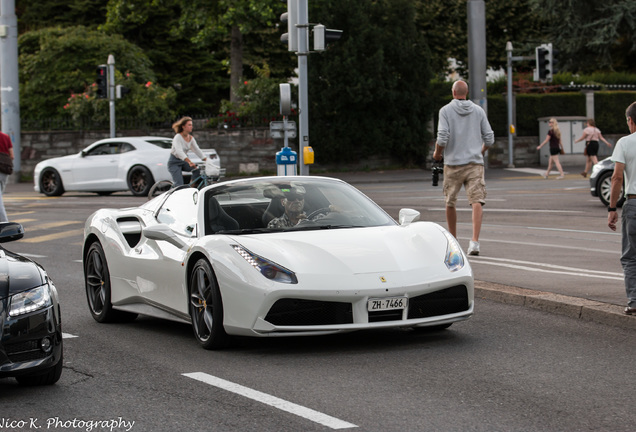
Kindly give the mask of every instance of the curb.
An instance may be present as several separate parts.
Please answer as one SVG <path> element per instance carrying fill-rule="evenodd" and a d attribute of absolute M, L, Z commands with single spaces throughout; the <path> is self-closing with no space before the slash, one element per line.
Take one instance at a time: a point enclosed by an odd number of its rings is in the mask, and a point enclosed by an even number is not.
<path fill-rule="evenodd" d="M 483 299 L 541 310 L 546 312 L 621 328 L 626 329 L 636 330 L 636 316 L 629 316 L 624 314 L 622 306 L 574 297 L 540 291 L 475 280 L 475 296 Z"/>

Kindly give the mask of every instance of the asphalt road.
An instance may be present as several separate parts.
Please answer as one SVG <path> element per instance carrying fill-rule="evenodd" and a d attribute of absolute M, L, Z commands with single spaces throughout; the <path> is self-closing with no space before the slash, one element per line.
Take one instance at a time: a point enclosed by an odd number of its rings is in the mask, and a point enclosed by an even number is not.
<path fill-rule="evenodd" d="M 10 218 L 24 224 L 28 236 L 5 247 L 32 256 L 48 270 L 59 290 L 63 308 L 65 361 L 61 380 L 54 387 L 21 389 L 14 380 L 0 379 L 0 430 L 24 430 L 239 431 L 325 431 L 333 429 L 367 431 L 513 431 L 632 430 L 636 415 L 629 403 L 632 393 L 627 376 L 636 366 L 633 344 L 634 331 L 571 318 L 526 307 L 477 299 L 475 317 L 436 334 L 394 330 L 309 338 L 238 338 L 230 349 L 214 353 L 199 348 L 189 326 L 143 317 L 130 324 L 96 324 L 87 310 L 80 257 L 83 221 L 95 208 L 136 206 L 143 200 L 124 193 L 105 197 L 88 194 L 71 194 L 49 199 L 31 192 L 30 185 L 9 185 L 5 199 Z M 600 285 L 607 290 L 591 293 L 621 303 L 623 294 L 619 280 L 578 276 L 586 271 L 620 273 L 613 250 L 621 237 L 603 236 L 605 209 L 590 196 L 584 180 L 570 176 L 563 181 L 538 180 L 527 174 L 499 172 L 488 180 L 489 195 L 482 238 L 482 256 L 471 260 L 477 279 L 531 288 L 562 289 L 580 295 Z M 427 219 L 445 223 L 440 189 L 431 188 L 429 172 L 395 172 L 392 176 L 421 175 L 421 179 L 384 179 L 382 173 L 361 174 L 354 183 L 396 217 L 400 207 L 414 207 Z M 470 231 L 470 213 L 460 211 L 459 240 L 465 245 Z M 496 258 L 506 265 L 487 264 Z"/>

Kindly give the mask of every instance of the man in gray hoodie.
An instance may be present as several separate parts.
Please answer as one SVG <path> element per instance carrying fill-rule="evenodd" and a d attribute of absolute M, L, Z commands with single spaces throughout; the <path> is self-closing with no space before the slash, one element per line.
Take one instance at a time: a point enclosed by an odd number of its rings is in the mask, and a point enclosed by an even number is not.
<path fill-rule="evenodd" d="M 466 98 L 468 94 L 468 85 L 462 80 L 455 82 L 452 87 L 453 100 L 448 104 L 440 109 L 436 144 L 433 158 L 438 161 L 444 160 L 444 173 L 443 190 L 446 202 L 446 216 L 449 232 L 456 237 L 456 227 L 457 223 L 456 206 L 457 196 L 463 184 L 472 210 L 472 226 L 473 230 L 467 253 L 471 255 L 479 255 L 480 249 L 479 238 L 483 215 L 482 207 L 485 203 L 486 191 L 484 176 L 484 153 L 494 142 L 494 134 L 483 109 Z"/>

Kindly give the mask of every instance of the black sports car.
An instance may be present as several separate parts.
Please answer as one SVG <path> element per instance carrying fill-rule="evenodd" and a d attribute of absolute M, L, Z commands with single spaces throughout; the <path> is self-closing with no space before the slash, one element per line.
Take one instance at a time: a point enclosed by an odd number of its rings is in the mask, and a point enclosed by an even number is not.
<path fill-rule="evenodd" d="M 22 256 L 0 247 L 0 378 L 15 377 L 21 385 L 49 385 L 57 382 L 62 374 L 63 358 L 61 318 L 57 290 L 44 269 L 38 264 Z M 24 231 L 22 224 L 7 222 L 0 224 L 0 243 L 17 240 L 23 237 Z"/>

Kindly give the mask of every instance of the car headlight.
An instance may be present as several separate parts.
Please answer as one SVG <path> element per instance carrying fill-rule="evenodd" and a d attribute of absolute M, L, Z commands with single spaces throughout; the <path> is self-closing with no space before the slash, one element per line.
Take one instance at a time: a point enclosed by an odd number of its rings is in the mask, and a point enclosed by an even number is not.
<path fill-rule="evenodd" d="M 248 263 L 262 274 L 265 278 L 282 283 L 294 284 L 298 283 L 295 273 L 271 261 L 252 253 L 238 245 L 233 245 L 233 247 L 238 254 L 245 259 Z"/>
<path fill-rule="evenodd" d="M 457 240 L 447 231 L 442 231 L 447 239 L 447 248 L 445 257 L 444 262 L 448 269 L 452 272 L 459 270 L 464 267 L 464 257 L 460 246 Z"/>
<path fill-rule="evenodd" d="M 40 309 L 46 308 L 52 304 L 50 292 L 48 285 L 42 285 L 42 286 L 16 294 L 11 297 L 9 312 L 9 316 L 17 316 L 33 312 Z"/>

